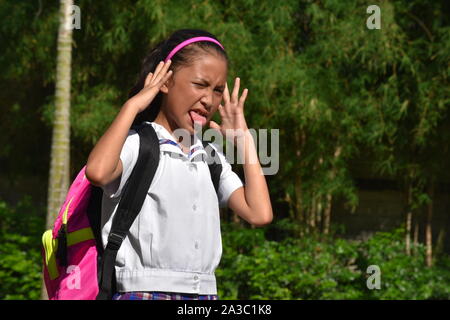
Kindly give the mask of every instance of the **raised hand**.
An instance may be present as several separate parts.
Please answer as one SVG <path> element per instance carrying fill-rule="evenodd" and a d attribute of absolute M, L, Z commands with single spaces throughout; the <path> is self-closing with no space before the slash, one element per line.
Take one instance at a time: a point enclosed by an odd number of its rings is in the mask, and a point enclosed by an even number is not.
<path fill-rule="evenodd" d="M 235 141 L 236 138 L 248 129 L 244 115 L 244 105 L 248 92 L 248 88 L 244 89 L 240 99 L 239 96 L 240 78 L 236 78 L 232 94 L 230 95 L 227 84 L 226 84 L 223 97 L 224 105 L 220 104 L 218 109 L 221 117 L 221 123 L 219 126 L 215 121 L 210 121 L 210 127 L 213 129 L 218 130 L 228 139 Z"/>
<path fill-rule="evenodd" d="M 151 71 L 147 76 L 145 80 L 144 87 L 134 96 L 128 100 L 132 103 L 137 107 L 139 112 L 141 112 L 147 108 L 159 92 L 162 85 L 172 76 L 173 72 L 172 70 L 168 70 L 171 64 L 171 60 L 166 61 L 168 62 L 161 61 L 157 66 L 153 74 Z"/>

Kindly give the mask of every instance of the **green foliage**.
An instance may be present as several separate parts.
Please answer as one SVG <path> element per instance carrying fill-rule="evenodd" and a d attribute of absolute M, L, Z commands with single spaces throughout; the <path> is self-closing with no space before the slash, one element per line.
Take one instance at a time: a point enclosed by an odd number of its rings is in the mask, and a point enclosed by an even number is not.
<path fill-rule="evenodd" d="M 425 267 L 424 259 L 425 254 L 423 245 L 415 247 L 415 255 L 409 256 L 405 255 L 402 239 L 403 229 L 395 230 L 391 233 L 378 233 L 366 242 L 357 242 L 331 237 L 324 238 L 313 234 L 300 239 L 288 238 L 278 242 L 266 240 L 264 234 L 269 228 L 248 229 L 222 223 L 223 233 L 223 258 L 216 273 L 218 281 L 219 297 L 223 299 L 430 299 L 450 299 L 450 284 L 449 259 L 444 257 L 432 268 Z M 370 265 L 378 265 L 381 270 L 381 290 L 369 290 L 366 283 L 369 275 L 366 268 Z M 277 224 L 285 225 L 285 221 L 281 220 Z"/>
<path fill-rule="evenodd" d="M 71 126 L 74 132 L 74 137 L 90 145 L 94 145 L 99 137 L 104 133 L 119 110 L 119 108 L 116 104 L 119 95 L 115 88 L 103 85 L 99 85 L 92 88 L 87 89 L 75 97 L 73 99 L 71 110 Z M 43 118 L 49 126 L 52 122 L 55 107 L 53 103 L 49 103 L 44 106 L 43 113 Z"/>
<path fill-rule="evenodd" d="M 307 238 L 300 240 L 286 239 L 281 242 L 264 240 L 264 229 L 247 229 L 237 228 L 230 225 L 223 225 L 223 243 L 224 251 L 221 264 L 216 272 L 218 280 L 219 296 L 223 299 L 358 299 L 362 294 L 355 288 L 348 288 L 347 284 L 356 282 L 362 276 L 353 269 L 357 254 L 356 247 L 351 243 L 341 239 L 330 242 L 322 242 L 318 239 Z"/>
<path fill-rule="evenodd" d="M 40 212 L 32 202 L 30 197 L 24 197 L 15 207 L 11 207 L 1 200 L 0 203 L 0 299 L 40 299 L 41 279 L 42 261 L 40 248 L 42 232 L 45 221 L 43 212 Z"/>
<path fill-rule="evenodd" d="M 425 267 L 425 249 L 423 244 L 413 248 L 414 255 L 408 256 L 404 253 L 403 233 L 402 229 L 376 234 L 366 242 L 357 242 L 314 234 L 308 235 L 300 239 L 295 236 L 298 228 L 286 219 L 281 219 L 272 226 L 263 228 L 250 229 L 222 222 L 223 252 L 221 263 L 216 271 L 219 297 L 225 299 L 450 299 L 450 258 L 445 256 L 435 260 L 435 265 L 431 268 Z M 17 206 L 11 207 L 0 201 L 0 289 L 0 299 L 40 299 L 42 261 L 40 247 L 43 221 L 43 212 L 38 212 L 29 197 L 25 197 Z M 368 275 L 366 271 L 369 265 L 378 265 L 381 270 L 381 290 L 369 290 L 366 285 Z M 283 237 L 280 241 L 267 240 L 271 227 Z"/>
<path fill-rule="evenodd" d="M 425 267 L 425 246 L 421 244 L 412 247 L 413 254 L 409 256 L 405 254 L 404 233 L 404 229 L 397 229 L 390 233 L 384 232 L 380 232 L 366 242 L 362 243 L 359 248 L 358 263 L 360 267 L 371 265 L 378 265 L 381 270 L 381 289 L 368 291 L 367 298 L 374 299 L 417 299 L 421 300 L 428 299 L 450 299 L 450 261 L 448 256 L 439 257 L 432 268 Z"/>

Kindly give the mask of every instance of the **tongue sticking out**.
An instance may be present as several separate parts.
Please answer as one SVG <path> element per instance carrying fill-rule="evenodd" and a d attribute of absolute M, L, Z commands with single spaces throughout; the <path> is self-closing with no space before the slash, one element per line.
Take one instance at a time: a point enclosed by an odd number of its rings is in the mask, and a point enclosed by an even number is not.
<path fill-rule="evenodd" d="M 200 123 L 201 126 L 204 126 L 206 123 L 206 118 L 193 111 L 189 111 L 189 113 L 194 124 L 195 123 Z"/>

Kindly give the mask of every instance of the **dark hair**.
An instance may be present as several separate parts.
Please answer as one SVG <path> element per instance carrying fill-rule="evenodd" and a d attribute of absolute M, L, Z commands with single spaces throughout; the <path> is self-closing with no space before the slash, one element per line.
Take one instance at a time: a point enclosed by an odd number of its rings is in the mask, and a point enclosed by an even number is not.
<path fill-rule="evenodd" d="M 172 49 L 182 42 L 193 37 L 204 36 L 210 37 L 220 42 L 216 37 L 207 31 L 196 29 L 181 29 L 176 31 L 167 39 L 159 43 L 152 49 L 148 53 L 143 60 L 141 69 L 136 82 L 129 92 L 128 98 L 133 97 L 143 88 L 147 75 L 155 70 L 158 63 L 166 58 Z M 212 50 L 224 58 L 228 65 L 228 57 L 226 53 L 221 47 L 214 43 L 209 41 L 200 41 L 191 44 L 183 48 L 174 55 L 171 59 L 172 62 L 170 68 L 175 74 L 176 70 L 182 66 L 189 66 L 198 56 L 199 50 L 210 51 Z M 159 92 L 147 108 L 136 116 L 133 125 L 138 125 L 145 121 L 153 121 L 159 113 L 162 101 L 163 93 Z"/>

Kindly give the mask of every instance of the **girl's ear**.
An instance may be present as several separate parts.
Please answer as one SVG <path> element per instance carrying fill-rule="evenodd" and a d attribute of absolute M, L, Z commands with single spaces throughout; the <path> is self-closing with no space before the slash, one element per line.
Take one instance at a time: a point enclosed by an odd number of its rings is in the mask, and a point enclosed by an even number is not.
<path fill-rule="evenodd" d="M 160 88 L 160 91 L 166 94 L 167 94 L 169 90 L 169 86 L 170 88 L 173 84 L 172 81 L 173 74 L 172 77 L 165 82 Z"/>
<path fill-rule="evenodd" d="M 160 87 L 160 91 L 166 94 L 168 93 L 168 89 L 167 82 Z"/>

